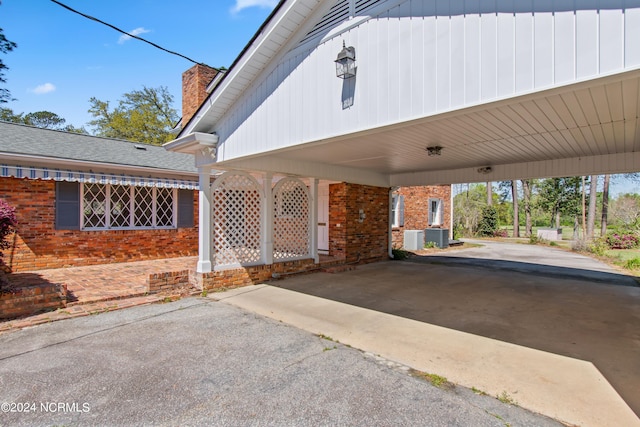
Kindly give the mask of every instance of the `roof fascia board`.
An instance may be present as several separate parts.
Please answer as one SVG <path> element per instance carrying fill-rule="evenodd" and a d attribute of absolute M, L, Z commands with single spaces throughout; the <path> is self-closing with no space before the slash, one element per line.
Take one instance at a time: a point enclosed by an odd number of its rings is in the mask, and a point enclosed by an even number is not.
<path fill-rule="evenodd" d="M 36 162 L 38 166 L 49 165 L 64 167 L 80 168 L 82 167 L 91 169 L 96 167 L 106 169 L 118 171 L 127 171 L 141 173 L 148 173 L 178 176 L 183 176 L 196 177 L 199 175 L 195 172 L 166 169 L 134 166 L 112 163 L 94 162 L 69 159 L 64 159 L 41 156 L 7 153 L 0 152 L 0 160 L 26 161 L 32 163 L 25 163 L 21 166 L 37 166 L 32 162 Z"/>
<path fill-rule="evenodd" d="M 282 0 L 277 6 L 272 14 L 258 31 L 254 37 L 244 49 L 207 98 L 190 121 L 180 132 L 180 136 L 190 133 L 196 127 L 198 122 L 197 117 L 203 117 L 221 97 L 224 92 L 238 77 L 244 68 L 255 56 L 269 39 L 273 33 L 287 17 L 289 17 L 296 5 L 304 0 Z"/>

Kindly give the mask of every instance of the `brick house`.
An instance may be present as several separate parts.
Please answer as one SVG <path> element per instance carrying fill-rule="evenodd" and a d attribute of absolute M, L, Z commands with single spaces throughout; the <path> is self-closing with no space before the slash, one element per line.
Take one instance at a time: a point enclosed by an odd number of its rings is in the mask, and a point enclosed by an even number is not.
<path fill-rule="evenodd" d="M 19 224 L 10 249 L 4 251 L 3 262 L 14 272 L 29 270 L 196 255 L 198 246 L 197 174 L 191 157 L 169 152 L 157 146 L 42 129 L 0 121 L 0 197 L 16 208 Z"/>
<path fill-rule="evenodd" d="M 430 228 L 441 228 L 449 230 L 449 239 L 453 238 L 451 185 L 434 185 L 432 186 L 418 186 L 400 187 L 393 192 L 391 221 L 392 225 L 392 244 L 394 248 L 404 248 L 404 230 L 424 230 Z"/>

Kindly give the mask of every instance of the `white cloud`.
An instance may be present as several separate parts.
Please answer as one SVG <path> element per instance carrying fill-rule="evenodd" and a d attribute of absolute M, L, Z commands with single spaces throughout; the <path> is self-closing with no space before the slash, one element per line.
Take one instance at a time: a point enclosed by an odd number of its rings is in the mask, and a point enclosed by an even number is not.
<path fill-rule="evenodd" d="M 51 83 L 46 83 L 33 88 L 28 91 L 38 95 L 45 94 L 55 91 L 56 89 L 55 85 Z"/>
<path fill-rule="evenodd" d="M 237 13 L 242 10 L 250 7 L 273 8 L 278 4 L 278 0 L 236 0 L 235 6 L 231 9 L 232 13 Z"/>
<path fill-rule="evenodd" d="M 151 32 L 151 30 L 148 30 L 142 27 L 139 27 L 129 32 L 128 34 L 120 36 L 119 41 L 118 39 L 118 44 L 122 44 L 131 39 L 132 37 L 130 36 L 138 36 L 138 35 Z"/>

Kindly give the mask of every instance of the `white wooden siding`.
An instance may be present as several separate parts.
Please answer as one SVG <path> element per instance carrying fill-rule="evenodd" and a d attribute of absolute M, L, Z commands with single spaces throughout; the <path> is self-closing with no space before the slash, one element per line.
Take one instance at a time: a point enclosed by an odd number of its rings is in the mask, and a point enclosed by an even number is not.
<path fill-rule="evenodd" d="M 374 15 L 354 27 L 348 20 L 322 40 L 318 38 L 277 57 L 215 126 L 221 138 L 218 161 L 229 160 L 257 153 L 275 150 L 466 107 L 634 68 L 640 66 L 640 0 L 535 0 L 498 0 L 490 6 L 480 1 L 447 0 L 425 1 L 420 0 L 394 1 L 390 0 L 370 10 Z M 342 47 L 342 40 L 356 48 L 357 78 L 343 81 L 335 77 L 334 59 Z M 543 126 L 542 132 L 555 130 L 557 125 L 544 117 L 546 105 L 537 105 L 525 114 L 536 114 L 535 121 Z M 624 144 L 624 130 L 611 129 L 617 143 Z M 495 135 L 502 136 L 509 132 L 494 126 Z M 456 130 L 470 134 L 475 132 L 471 122 L 468 130 Z M 352 106 L 343 100 L 353 94 Z"/>

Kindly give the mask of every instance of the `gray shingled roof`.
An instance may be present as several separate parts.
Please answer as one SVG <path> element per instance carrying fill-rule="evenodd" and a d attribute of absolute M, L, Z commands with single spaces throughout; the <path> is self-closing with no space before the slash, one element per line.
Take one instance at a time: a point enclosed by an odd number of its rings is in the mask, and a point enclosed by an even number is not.
<path fill-rule="evenodd" d="M 56 159 L 95 162 L 113 166 L 124 165 L 129 166 L 168 170 L 186 173 L 197 173 L 193 156 L 189 154 L 170 152 L 159 146 L 71 133 L 37 128 L 29 126 L 0 121 L 0 158 L 3 153 L 35 156 Z"/>

